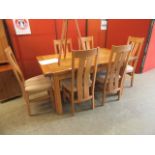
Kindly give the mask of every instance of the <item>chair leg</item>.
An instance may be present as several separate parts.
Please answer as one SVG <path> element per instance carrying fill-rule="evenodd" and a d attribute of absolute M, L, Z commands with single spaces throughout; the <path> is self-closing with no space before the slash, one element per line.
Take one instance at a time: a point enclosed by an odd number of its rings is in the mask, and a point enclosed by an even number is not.
<path fill-rule="evenodd" d="M 71 112 L 73 116 L 75 112 L 74 102 L 72 96 L 71 97 Z"/>
<path fill-rule="evenodd" d="M 92 109 L 96 108 L 95 107 L 95 102 L 94 95 L 93 93 L 92 102 Z"/>
<path fill-rule="evenodd" d="M 125 80 L 125 74 L 122 80 L 121 90 L 120 91 L 122 92 L 120 92 L 122 96 L 123 93 Z"/>
<path fill-rule="evenodd" d="M 134 73 L 132 73 L 131 78 L 131 87 L 133 87 L 134 77 Z"/>
<path fill-rule="evenodd" d="M 75 112 L 74 106 L 74 103 L 71 103 L 71 112 L 73 116 Z"/>
<path fill-rule="evenodd" d="M 30 107 L 29 94 L 26 92 L 24 96 L 26 103 L 29 116 L 32 116 Z"/>
<path fill-rule="evenodd" d="M 119 90 L 118 93 L 118 100 L 120 100 L 122 94 L 122 90 Z"/>
<path fill-rule="evenodd" d="M 123 95 L 124 87 L 125 86 L 123 86 L 120 91 L 120 96 L 122 96 Z"/>
<path fill-rule="evenodd" d="M 106 91 L 103 91 L 102 98 L 102 104 L 104 107 L 104 104 L 106 100 Z"/>
<path fill-rule="evenodd" d="M 118 99 L 119 101 L 123 93 L 124 88 L 125 76 L 124 76 L 122 80 L 122 82 L 120 86 L 120 89 L 117 94 L 118 94 Z"/>

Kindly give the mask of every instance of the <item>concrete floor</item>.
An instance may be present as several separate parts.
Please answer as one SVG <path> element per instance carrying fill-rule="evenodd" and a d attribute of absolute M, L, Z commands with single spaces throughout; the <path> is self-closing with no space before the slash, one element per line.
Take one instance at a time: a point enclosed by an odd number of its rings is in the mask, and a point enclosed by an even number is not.
<path fill-rule="evenodd" d="M 64 134 L 155 134 L 155 70 L 154 70 L 141 74 L 136 75 L 134 85 L 131 89 L 129 86 L 129 78 L 126 79 L 124 93 L 120 101 L 116 101 L 117 96 L 112 96 L 108 97 L 107 102 L 104 106 L 99 106 L 93 110 L 89 109 L 91 103 L 87 103 L 77 107 L 77 111 L 74 116 L 71 116 L 68 110 L 70 104 L 64 104 L 65 114 L 61 116 L 57 115 L 51 110 L 51 106 L 49 103 L 37 105 L 32 105 L 33 112 L 43 112 L 43 114 L 31 117 L 28 116 L 24 103 L 22 98 L 15 99 L 5 103 L 0 104 L 0 134 Z M 97 105 L 101 105 L 101 94 L 96 93 L 97 99 L 96 101 Z"/>

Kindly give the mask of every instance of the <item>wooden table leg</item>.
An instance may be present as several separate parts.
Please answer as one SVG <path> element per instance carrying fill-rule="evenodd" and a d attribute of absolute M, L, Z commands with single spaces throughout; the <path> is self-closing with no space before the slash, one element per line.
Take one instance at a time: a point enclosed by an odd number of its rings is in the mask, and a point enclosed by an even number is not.
<path fill-rule="evenodd" d="M 63 114 L 63 111 L 61 99 L 60 81 L 59 77 L 55 75 L 56 76 L 53 76 L 54 90 L 54 94 L 55 102 L 56 112 L 59 114 Z"/>

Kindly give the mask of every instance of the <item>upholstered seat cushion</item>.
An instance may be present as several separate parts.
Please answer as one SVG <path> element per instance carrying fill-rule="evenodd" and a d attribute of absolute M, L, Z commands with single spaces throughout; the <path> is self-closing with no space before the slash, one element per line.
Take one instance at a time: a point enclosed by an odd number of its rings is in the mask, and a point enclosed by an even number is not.
<path fill-rule="evenodd" d="M 99 72 L 97 75 L 96 80 L 97 82 L 104 83 L 105 82 L 106 72 Z M 121 78 L 120 74 L 119 76 L 119 80 Z"/>
<path fill-rule="evenodd" d="M 25 90 L 30 93 L 38 92 L 50 89 L 51 85 L 52 82 L 51 82 L 50 78 L 46 77 L 43 75 L 38 75 L 40 76 L 33 77 L 25 81 Z"/>
<path fill-rule="evenodd" d="M 33 83 L 37 83 L 40 82 L 38 83 L 43 82 L 50 82 L 50 78 L 48 77 L 43 76 L 45 75 L 40 75 L 33 77 L 26 80 L 25 81 L 25 86 L 31 85 Z"/>
<path fill-rule="evenodd" d="M 71 92 L 71 85 L 72 81 L 71 80 L 73 79 L 66 79 L 62 81 L 62 87 L 63 87 L 69 91 Z M 93 81 L 89 80 L 89 86 L 91 87 L 92 82 Z M 76 85 L 74 85 L 74 86 L 74 90 L 76 93 L 77 89 Z M 76 84 L 76 81 L 73 83 Z"/>
<path fill-rule="evenodd" d="M 103 70 L 102 71 L 97 73 L 96 80 L 97 81 L 103 83 L 104 83 L 105 78 L 106 74 L 106 72 L 107 71 Z"/>
<path fill-rule="evenodd" d="M 126 73 L 130 73 L 133 72 L 134 68 L 130 65 L 127 65 L 126 72 Z"/>

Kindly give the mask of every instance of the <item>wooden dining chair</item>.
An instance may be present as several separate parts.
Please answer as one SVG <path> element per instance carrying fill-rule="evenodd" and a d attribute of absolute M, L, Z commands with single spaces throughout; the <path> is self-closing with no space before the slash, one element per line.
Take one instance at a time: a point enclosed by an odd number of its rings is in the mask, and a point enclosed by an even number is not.
<path fill-rule="evenodd" d="M 92 108 L 96 107 L 95 106 L 94 99 L 94 88 L 96 76 L 97 64 L 98 52 L 98 48 L 94 48 L 96 49 L 87 50 L 84 52 L 80 50 L 78 51 L 73 51 L 72 54 L 72 77 L 71 79 L 67 79 L 63 81 L 62 80 L 62 85 L 63 95 L 70 101 L 71 105 L 71 111 L 73 115 L 74 113 L 74 104 L 78 103 L 79 104 L 82 102 L 89 100 L 92 100 Z"/>
<path fill-rule="evenodd" d="M 92 49 L 93 47 L 94 49 L 94 45 L 93 36 L 86 36 L 88 37 L 83 37 L 79 38 L 78 43 L 79 41 L 79 49 L 88 50 Z"/>
<path fill-rule="evenodd" d="M 137 37 L 129 36 L 128 39 L 127 44 L 131 44 L 132 46 L 132 50 L 130 55 L 129 62 L 127 66 L 126 73 L 131 76 L 131 86 L 133 86 L 134 76 L 137 65 L 139 59 L 140 53 L 141 52 L 144 41 L 144 38 L 142 37 Z"/>
<path fill-rule="evenodd" d="M 129 58 L 129 57 L 131 50 L 132 45 L 123 45 L 121 46 L 112 46 L 112 50 L 110 54 L 108 67 L 107 68 L 104 72 L 98 74 L 96 80 L 100 85 L 100 89 L 101 88 L 103 92 L 102 105 L 104 105 L 106 97 L 107 94 L 112 93 L 117 93 L 118 97 L 119 100 L 122 93 L 121 91 L 122 91 L 124 80 L 125 72 Z"/>
<path fill-rule="evenodd" d="M 45 101 L 46 99 L 50 99 L 52 102 L 52 93 L 53 95 L 52 89 L 52 85 L 51 87 L 52 82 L 51 82 L 50 78 L 46 77 L 43 75 L 41 75 L 25 80 L 22 72 L 18 64 L 11 48 L 9 47 L 8 46 L 5 50 L 5 51 L 8 61 L 12 67 L 15 75 L 19 83 L 21 88 L 22 94 L 26 103 L 29 116 L 30 115 L 32 115 L 30 106 L 30 102 L 34 102 Z M 40 92 L 47 92 L 45 96 L 41 96 L 41 98 L 38 93 L 42 93 Z M 32 95 L 34 97 L 35 94 L 36 96 L 36 97 L 32 99 Z"/>
<path fill-rule="evenodd" d="M 61 40 L 54 40 L 54 48 L 55 54 L 59 54 L 61 49 Z M 71 39 L 67 39 L 66 50 L 66 52 L 72 51 L 72 40 Z M 65 45 L 65 40 L 63 40 L 62 49 L 63 54 L 64 53 Z"/>

